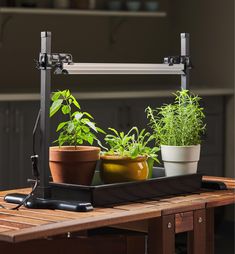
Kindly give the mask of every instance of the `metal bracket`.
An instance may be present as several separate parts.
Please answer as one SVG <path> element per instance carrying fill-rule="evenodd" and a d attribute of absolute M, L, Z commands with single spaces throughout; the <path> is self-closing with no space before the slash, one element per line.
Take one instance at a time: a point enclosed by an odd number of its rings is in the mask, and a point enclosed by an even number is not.
<path fill-rule="evenodd" d="M 36 63 L 38 69 L 43 70 L 45 70 L 55 68 L 55 73 L 58 74 L 62 74 L 62 69 L 63 63 L 67 63 L 69 64 L 73 63 L 71 54 L 63 53 L 56 53 L 50 54 L 44 53 L 40 53 L 39 55 L 39 59 Z"/>
<path fill-rule="evenodd" d="M 186 73 L 188 69 L 192 69 L 193 67 L 190 57 L 191 56 L 169 56 L 164 58 L 164 62 L 165 64 L 169 64 L 169 66 L 173 66 L 175 64 L 184 64 L 185 68 L 185 73 Z"/>

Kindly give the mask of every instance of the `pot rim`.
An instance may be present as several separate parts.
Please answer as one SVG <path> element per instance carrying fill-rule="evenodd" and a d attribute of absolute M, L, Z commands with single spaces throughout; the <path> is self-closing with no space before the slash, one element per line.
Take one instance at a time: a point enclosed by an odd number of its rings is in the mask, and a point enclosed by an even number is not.
<path fill-rule="evenodd" d="M 101 155 L 100 158 L 101 160 L 114 161 L 134 161 L 132 162 L 137 161 L 143 161 L 147 160 L 147 156 L 142 156 L 142 155 L 135 157 L 137 158 L 132 158 L 127 156 L 111 155 Z"/>
<path fill-rule="evenodd" d="M 78 145 L 80 146 L 53 146 L 49 147 L 51 153 L 52 152 L 66 152 L 70 153 L 75 152 L 82 152 L 95 151 L 99 151 L 100 153 L 101 149 L 100 147 L 92 146 L 82 146 Z"/>
<path fill-rule="evenodd" d="M 194 148 L 199 147 L 202 145 L 200 144 L 196 144 L 198 145 L 194 145 L 180 146 L 166 145 L 160 145 L 160 147 L 165 147 L 165 148 L 169 147 L 176 148 L 189 148 L 193 147 Z"/>

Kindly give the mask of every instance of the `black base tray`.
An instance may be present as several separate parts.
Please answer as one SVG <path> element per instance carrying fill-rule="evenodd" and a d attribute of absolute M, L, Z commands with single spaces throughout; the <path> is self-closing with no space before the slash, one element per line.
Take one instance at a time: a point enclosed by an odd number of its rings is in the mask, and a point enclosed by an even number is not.
<path fill-rule="evenodd" d="M 153 178 L 147 180 L 135 182 L 129 182 L 109 184 L 98 184 L 89 186 L 70 184 L 63 184 L 51 182 L 50 181 L 49 185 L 51 189 L 51 198 L 54 199 L 70 201 L 75 201 L 90 202 L 94 207 L 101 206 L 106 206 L 116 204 L 124 203 L 132 201 L 143 200 L 166 196 L 172 195 L 176 195 L 190 193 L 199 191 L 201 189 L 202 181 L 202 175 L 198 174 L 194 174 L 170 177 L 158 176 L 163 174 L 160 169 L 154 168 Z M 156 176 L 156 172 L 158 172 L 157 178 Z"/>

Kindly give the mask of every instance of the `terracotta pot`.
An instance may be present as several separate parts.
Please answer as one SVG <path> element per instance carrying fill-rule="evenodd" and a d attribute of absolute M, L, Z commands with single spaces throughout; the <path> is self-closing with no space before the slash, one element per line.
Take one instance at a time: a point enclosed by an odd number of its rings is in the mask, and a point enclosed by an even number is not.
<path fill-rule="evenodd" d="M 101 178 L 104 183 L 111 183 L 122 182 L 133 181 L 146 180 L 148 177 L 148 170 L 149 172 L 147 161 L 147 157 L 141 156 L 138 157 L 134 159 L 132 159 L 128 157 L 114 156 L 106 155 L 102 155 L 101 157 L 101 161 L 100 172 Z"/>
<path fill-rule="evenodd" d="M 50 158 L 49 158 L 51 174 L 54 182 L 63 183 L 67 183 L 83 185 L 90 185 L 92 181 L 97 161 L 99 158 L 100 148 L 91 146 L 77 146 L 76 148 L 73 146 L 64 146 L 60 147 L 50 147 Z"/>

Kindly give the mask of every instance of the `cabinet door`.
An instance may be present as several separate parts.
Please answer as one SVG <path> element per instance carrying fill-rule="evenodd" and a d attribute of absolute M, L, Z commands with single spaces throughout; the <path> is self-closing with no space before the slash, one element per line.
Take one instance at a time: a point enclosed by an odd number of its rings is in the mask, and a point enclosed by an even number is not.
<path fill-rule="evenodd" d="M 167 103 L 173 100 L 171 99 L 173 98 L 138 98 L 134 99 L 129 99 L 124 101 L 124 106 L 123 106 L 125 113 L 125 121 L 126 125 L 125 127 L 126 129 L 130 129 L 131 127 L 136 126 L 140 129 L 148 129 L 148 125 L 149 121 L 147 118 L 147 113 L 146 115 L 145 109 L 149 106 L 153 108 L 155 108 L 160 107 L 163 103 Z"/>
<path fill-rule="evenodd" d="M 214 175 L 223 176 L 224 174 L 224 132 L 224 101 L 223 103 L 224 98 L 221 96 L 217 96 L 213 97 L 204 97 L 202 101 L 203 108 L 204 106 L 206 119 L 205 118 L 206 127 L 206 131 L 202 141 L 201 150 L 201 155 L 199 165 L 199 172 L 200 172 L 206 175 Z"/>
<path fill-rule="evenodd" d="M 202 143 L 202 154 L 205 155 L 218 155 L 222 156 L 224 152 L 224 140 L 224 113 L 223 109 L 224 105 L 223 102 L 223 98 L 222 96 L 218 97 L 214 97 L 207 97 L 203 98 L 202 105 L 204 107 L 205 111 L 205 116 L 206 130 Z"/>
<path fill-rule="evenodd" d="M 9 158 L 8 160 L 9 154 L 9 134 L 10 128 L 9 130 L 10 118 L 10 113 L 8 103 L 1 102 L 3 103 L 0 103 L 0 141 L 1 139 L 0 146 L 0 190 L 7 189 L 9 184 Z"/>
<path fill-rule="evenodd" d="M 104 100 L 99 99 L 95 100 L 80 100 L 81 110 L 89 113 L 94 117 L 94 121 L 96 122 L 98 127 L 102 128 L 103 130 L 107 132 L 109 127 L 116 128 L 114 129 L 120 130 L 119 131 L 123 129 L 125 119 L 124 110 L 122 106 L 122 100 Z M 103 140 L 104 136 L 103 134 L 99 134 L 97 135 L 100 140 Z"/>
<path fill-rule="evenodd" d="M 11 124 L 10 131 L 10 142 L 9 165 L 9 184 L 11 188 L 19 187 L 28 186 L 27 179 L 32 176 L 31 169 L 31 161 L 30 157 L 33 153 L 32 148 L 32 134 L 35 121 L 38 113 L 39 107 L 39 101 L 33 101 L 31 102 L 14 102 L 10 103 L 10 110 L 11 116 L 10 120 Z"/>

